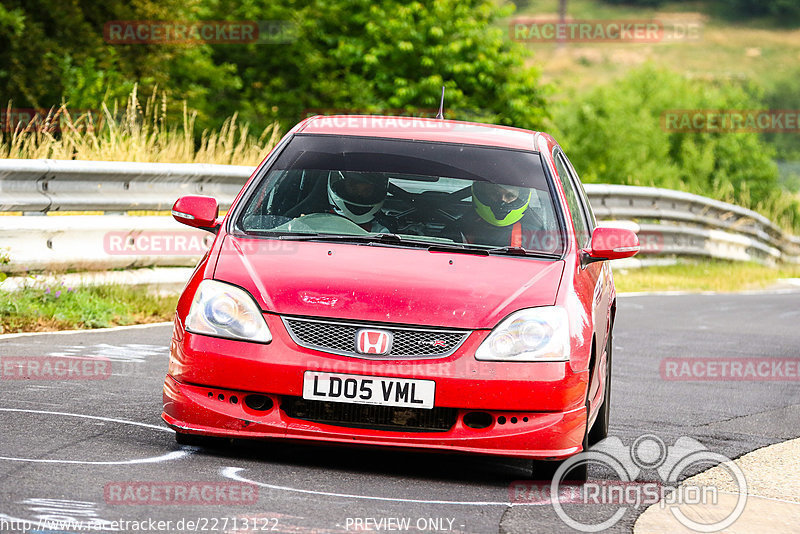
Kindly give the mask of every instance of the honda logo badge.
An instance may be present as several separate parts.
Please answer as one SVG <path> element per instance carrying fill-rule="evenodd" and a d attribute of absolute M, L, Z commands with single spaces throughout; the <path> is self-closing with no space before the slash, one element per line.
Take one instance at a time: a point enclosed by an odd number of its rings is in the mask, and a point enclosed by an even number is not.
<path fill-rule="evenodd" d="M 392 333 L 384 330 L 364 329 L 359 329 L 356 334 L 356 348 L 358 353 L 365 354 L 369 354 L 384 355 L 389 353 L 391 349 L 392 339 Z"/>

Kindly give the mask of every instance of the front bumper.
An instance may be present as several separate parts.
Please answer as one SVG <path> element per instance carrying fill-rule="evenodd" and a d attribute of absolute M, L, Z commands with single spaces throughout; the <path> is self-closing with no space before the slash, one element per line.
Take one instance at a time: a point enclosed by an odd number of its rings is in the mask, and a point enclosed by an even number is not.
<path fill-rule="evenodd" d="M 562 459 L 581 451 L 586 425 L 586 372 L 574 373 L 566 362 L 530 363 L 477 362 L 473 353 L 489 331 L 474 331 L 457 352 L 446 358 L 427 360 L 372 360 L 333 355 L 299 347 L 290 338 L 278 316 L 266 314 L 266 318 L 274 339 L 267 345 L 220 339 L 185 332 L 177 321 L 171 346 L 170 369 L 164 385 L 164 421 L 179 432 L 223 437 L 310 440 L 323 442 L 436 450 L 541 459 Z M 435 407 L 453 408 L 456 414 L 448 430 L 427 431 L 400 428 L 366 428 L 291 417 L 285 408 L 292 398 L 302 397 L 303 374 L 306 370 L 432 380 L 436 382 Z M 491 423 L 483 429 L 465 425 L 464 416 L 477 411 L 490 415 Z M 255 410 L 245 404 L 244 399 L 253 393 L 270 398 L 271 409 Z"/>

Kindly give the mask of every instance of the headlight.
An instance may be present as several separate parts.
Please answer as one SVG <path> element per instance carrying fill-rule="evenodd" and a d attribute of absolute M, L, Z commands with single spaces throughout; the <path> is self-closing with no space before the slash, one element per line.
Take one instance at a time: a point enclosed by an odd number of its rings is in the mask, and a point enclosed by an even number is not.
<path fill-rule="evenodd" d="M 566 310 L 558 305 L 517 311 L 501 322 L 482 343 L 475 354 L 476 360 L 533 362 L 534 361 L 568 361 L 570 351 L 569 324 Z"/>
<path fill-rule="evenodd" d="M 220 337 L 267 343 L 273 339 L 260 310 L 253 299 L 246 291 L 234 286 L 214 280 L 204 280 L 199 285 L 186 320 L 186 329 L 194 333 L 210 335 Z"/>

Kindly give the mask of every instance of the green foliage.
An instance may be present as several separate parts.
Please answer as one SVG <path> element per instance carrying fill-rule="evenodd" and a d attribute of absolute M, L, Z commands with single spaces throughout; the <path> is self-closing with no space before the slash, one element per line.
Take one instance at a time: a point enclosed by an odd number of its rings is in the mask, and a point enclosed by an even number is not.
<path fill-rule="evenodd" d="M 800 18 L 800 3 L 795 0 L 719 0 L 722 5 L 731 7 L 734 11 L 743 16 L 771 16 L 779 19 L 784 18 L 796 19 Z"/>
<path fill-rule="evenodd" d="M 798 80 L 800 80 L 800 67 L 795 66 L 781 74 L 775 82 L 765 90 L 764 99 L 765 108 L 773 110 L 798 110 Z M 764 139 L 777 150 L 777 159 L 795 161 L 800 161 L 800 144 L 797 130 L 787 132 L 773 132 L 764 134 Z"/>
<path fill-rule="evenodd" d="M 526 51 L 521 45 L 510 41 L 506 32 L 493 24 L 496 20 L 511 13 L 511 8 L 499 9 L 492 0 L 445 0 L 417 2 L 394 0 L 352 0 L 348 2 L 317 0 L 290 2 L 291 8 L 277 5 L 270 0 L 218 0 L 212 10 L 232 20 L 288 20 L 294 24 L 296 38 L 285 44 L 253 44 L 245 46 L 214 47 L 215 62 L 235 64 L 242 83 L 241 90 L 220 96 L 227 102 L 229 114 L 238 103 L 245 102 L 249 108 L 240 110 L 245 118 L 257 117 L 260 122 L 279 120 L 286 126 L 312 111 L 380 113 L 428 113 L 438 107 L 441 85 L 447 86 L 446 102 L 448 117 L 488 121 L 524 127 L 537 127 L 545 116 L 542 92 L 537 84 L 538 72 L 524 66 Z"/>
<path fill-rule="evenodd" d="M 222 119 L 237 113 L 243 121 L 264 125 L 278 118 L 286 128 L 314 110 L 365 112 L 416 113 L 437 108 L 441 85 L 448 87 L 446 104 L 452 118 L 466 118 L 527 127 L 539 126 L 545 114 L 541 89 L 537 85 L 538 73 L 525 66 L 526 48 L 510 41 L 506 32 L 495 24 L 499 17 L 509 16 L 514 7 L 501 8 L 492 0 L 431 0 L 412 2 L 397 0 L 286 0 L 278 3 L 271 0 L 141 0 L 133 3 L 41 0 L 1 0 L 0 23 L 0 101 L 21 108 L 51 108 L 65 101 L 73 109 L 99 109 L 101 101 L 124 101 L 136 83 L 146 94 L 156 87 L 166 91 L 171 100 L 185 100 L 197 113 L 198 130 L 221 127 Z M 287 21 L 293 26 L 292 38 L 283 43 L 166 45 L 162 44 L 109 44 L 103 39 L 104 24 L 117 20 L 214 21 Z"/>
<path fill-rule="evenodd" d="M 212 116 L 214 93 L 238 84 L 230 65 L 214 65 L 209 46 L 112 45 L 104 41 L 103 28 L 107 22 L 117 20 L 185 20 L 193 18 L 198 0 L 142 0 L 135 2 L 95 2 L 87 0 L 2 0 L 0 13 L 0 103 L 12 101 L 15 108 L 45 108 L 58 107 L 64 99 L 73 108 L 98 109 L 103 98 L 125 100 L 136 81 L 148 89 L 157 85 L 167 90 L 173 99 L 187 99 L 200 112 L 199 123 L 205 125 Z"/>
<path fill-rule="evenodd" d="M 800 19 L 800 3 L 796 0 L 707 0 L 704 7 L 726 18 L 737 17 L 743 18 L 760 17 L 770 17 L 782 24 Z M 635 6 L 648 8 L 657 7 L 665 4 L 667 0 L 601 0 L 607 4 Z"/>
<path fill-rule="evenodd" d="M 671 71 L 645 66 L 610 85 L 599 87 L 554 110 L 554 129 L 584 181 L 654 186 L 682 190 L 733 202 L 754 209 L 759 209 L 788 226 L 800 229 L 800 212 L 796 203 L 788 202 L 778 183 L 778 171 L 773 159 L 775 151 L 755 133 L 701 133 L 668 131 L 661 115 L 670 110 L 762 109 L 762 104 L 752 96 L 756 91 L 751 87 L 744 88 L 730 83 L 691 81 Z"/>
<path fill-rule="evenodd" d="M 665 2 L 665 0 L 603 0 L 609 4 L 613 4 L 617 5 L 621 4 L 634 6 L 651 7 L 655 7 L 659 6 Z"/>
<path fill-rule="evenodd" d="M 0 248 L 0 266 L 7 265 L 10 261 L 9 249 L 7 248 Z M 0 271 L 0 283 L 7 278 L 6 272 Z"/>

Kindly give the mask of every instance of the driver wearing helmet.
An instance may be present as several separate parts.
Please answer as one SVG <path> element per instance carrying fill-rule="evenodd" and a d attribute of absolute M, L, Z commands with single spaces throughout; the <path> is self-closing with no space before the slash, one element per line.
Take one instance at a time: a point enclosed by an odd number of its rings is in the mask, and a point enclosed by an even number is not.
<path fill-rule="evenodd" d="M 463 240 L 468 243 L 498 246 L 526 247 L 528 239 L 544 229 L 543 221 L 530 206 L 532 198 L 532 192 L 529 188 L 475 181 L 471 189 L 474 212 L 466 214 L 458 221 L 459 231 Z"/>
<path fill-rule="evenodd" d="M 337 171 L 330 174 L 328 182 L 328 201 L 333 212 L 348 219 L 368 232 L 379 233 L 389 233 L 388 229 L 376 219 L 379 215 L 387 195 L 388 187 L 388 178 L 384 175 Z"/>

